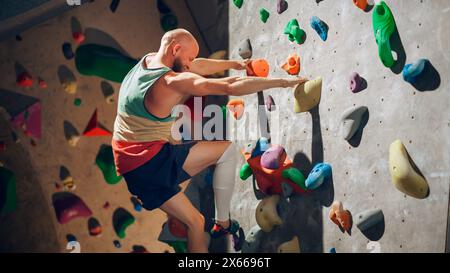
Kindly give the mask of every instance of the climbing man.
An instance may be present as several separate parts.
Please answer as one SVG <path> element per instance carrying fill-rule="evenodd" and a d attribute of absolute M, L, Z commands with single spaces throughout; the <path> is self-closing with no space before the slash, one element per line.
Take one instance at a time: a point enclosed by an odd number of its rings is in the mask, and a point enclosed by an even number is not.
<path fill-rule="evenodd" d="M 202 76 L 231 69 L 244 70 L 248 61 L 217 60 L 198 58 L 199 46 L 192 34 L 183 29 L 175 29 L 164 34 L 158 52 L 145 55 L 123 80 L 120 90 L 112 144 L 117 173 L 123 176 L 130 192 L 141 200 L 144 208 L 150 210 L 158 208 L 183 222 L 187 226 L 188 252 L 207 252 L 208 248 L 204 230 L 205 220 L 203 216 L 191 203 L 180 189 L 179 184 L 189 179 L 211 165 L 216 164 L 213 180 L 216 213 L 214 226 L 210 232 L 212 237 L 235 233 L 239 227 L 238 221 L 230 219 L 230 204 L 234 187 L 234 177 L 239 153 L 236 145 L 229 141 L 204 141 L 196 140 L 180 144 L 171 136 L 171 127 L 175 119 L 171 115 L 173 107 L 182 103 L 191 96 L 222 95 L 243 96 L 267 89 L 281 87 L 285 88 L 304 83 L 305 79 L 297 77 L 288 79 L 247 77 L 228 77 L 217 79 L 209 79 Z"/>

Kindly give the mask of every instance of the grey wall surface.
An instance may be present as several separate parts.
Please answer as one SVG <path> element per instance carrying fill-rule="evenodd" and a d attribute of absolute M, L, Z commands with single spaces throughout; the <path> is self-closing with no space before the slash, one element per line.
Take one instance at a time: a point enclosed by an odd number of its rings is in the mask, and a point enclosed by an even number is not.
<path fill-rule="evenodd" d="M 280 15 L 276 13 L 276 1 L 263 0 L 255 1 L 246 0 L 240 10 L 230 2 L 229 15 L 230 46 L 231 58 L 239 58 L 236 50 L 241 39 L 250 38 L 253 46 L 253 58 L 266 58 L 271 66 L 270 77 L 285 77 L 289 76 L 280 68 L 290 53 L 300 54 L 302 69 L 300 75 L 312 78 L 323 76 L 322 98 L 319 107 L 309 113 L 293 113 L 293 89 L 273 89 L 264 91 L 264 96 L 272 95 L 279 109 L 282 122 L 280 139 L 276 143 L 283 145 L 294 163 L 306 176 L 314 164 L 323 161 L 330 163 L 333 168 L 333 177 L 331 182 L 308 195 L 297 195 L 290 199 L 290 203 L 283 202 L 279 212 L 284 221 L 283 225 L 264 235 L 261 252 L 274 252 L 279 244 L 290 239 L 295 235 L 300 237 L 301 252 L 327 252 L 334 247 L 337 252 L 370 252 L 370 240 L 354 226 L 351 235 L 343 234 L 328 218 L 329 208 L 333 200 L 340 200 L 354 216 L 365 209 L 379 208 L 383 210 L 385 221 L 384 229 L 378 242 L 381 252 L 445 252 L 446 240 L 450 166 L 450 92 L 449 88 L 450 64 L 450 38 L 448 32 L 450 21 L 450 2 L 445 0 L 414 0 L 386 1 L 394 14 L 400 39 L 403 46 L 406 64 L 422 58 L 429 59 L 436 71 L 432 77 L 440 86 L 429 92 L 421 92 L 403 80 L 398 70 L 393 71 L 383 66 L 379 58 L 372 26 L 372 11 L 366 13 L 359 9 L 349 0 L 332 1 L 288 0 L 289 6 L 287 11 Z M 389 144 L 399 138 L 405 145 L 412 158 L 427 179 L 430 189 L 428 198 L 421 200 L 404 195 L 393 186 L 389 172 Z M 236 171 L 236 192 L 233 198 L 233 217 L 237 218 L 246 231 L 256 224 L 255 209 L 258 203 L 253 193 L 250 178 L 243 182 Z M 369 107 L 369 119 L 358 142 L 348 143 L 339 134 L 340 118 L 343 112 L 354 105 Z M 291 43 L 283 33 L 284 26 L 295 17 L 307 34 L 307 41 L 302 45 Z M 315 14 L 329 25 L 328 40 L 324 43 L 308 23 Z M 349 89 L 349 77 L 352 72 L 358 72 L 368 82 L 368 89 L 354 95 Z M 256 107 L 258 102 L 256 93 L 244 97 L 247 109 Z M 270 13 L 270 17 L 265 25 L 259 18 L 259 8 L 266 8 Z M 248 125 L 249 130 L 254 132 L 260 130 Z M 247 141 L 238 141 L 242 148 Z M 401 59 L 397 69 L 404 67 Z"/>

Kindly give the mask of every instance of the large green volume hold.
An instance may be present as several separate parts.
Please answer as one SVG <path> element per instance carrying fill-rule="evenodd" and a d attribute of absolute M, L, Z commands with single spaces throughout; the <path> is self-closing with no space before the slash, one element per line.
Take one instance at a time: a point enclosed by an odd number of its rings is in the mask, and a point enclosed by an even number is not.
<path fill-rule="evenodd" d="M 116 49 L 110 47 L 94 44 L 80 45 L 76 51 L 75 62 L 78 72 L 83 75 L 90 76 L 97 76 L 114 82 L 121 83 L 129 71 L 136 65 L 138 61 L 134 59 L 124 55 Z"/>
<path fill-rule="evenodd" d="M 0 166 L 0 215 L 6 214 L 11 212 L 15 210 L 17 205 L 16 202 L 17 198 L 16 197 L 16 178 L 14 173 L 8 169 Z"/>
<path fill-rule="evenodd" d="M 95 161 L 100 170 L 101 170 L 105 180 L 108 184 L 115 184 L 119 182 L 122 178 L 122 176 L 117 175 L 116 171 L 115 166 L 112 148 L 110 145 L 102 144 L 99 150 Z"/>
<path fill-rule="evenodd" d="M 395 65 L 395 61 L 392 52 L 390 43 L 390 39 L 392 35 L 396 30 L 396 26 L 394 18 L 392 13 L 390 9 L 384 1 L 382 1 L 376 5 L 373 12 L 373 25 L 375 37 L 378 47 L 379 55 L 382 62 L 385 66 L 389 68 Z"/>

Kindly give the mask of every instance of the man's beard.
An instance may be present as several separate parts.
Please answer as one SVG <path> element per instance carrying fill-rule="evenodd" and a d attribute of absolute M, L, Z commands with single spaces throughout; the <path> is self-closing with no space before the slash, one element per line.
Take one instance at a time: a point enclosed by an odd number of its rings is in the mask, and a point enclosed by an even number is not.
<path fill-rule="evenodd" d="M 179 73 L 184 71 L 184 69 L 183 65 L 179 59 L 175 59 L 173 65 L 172 70 L 175 72 Z"/>

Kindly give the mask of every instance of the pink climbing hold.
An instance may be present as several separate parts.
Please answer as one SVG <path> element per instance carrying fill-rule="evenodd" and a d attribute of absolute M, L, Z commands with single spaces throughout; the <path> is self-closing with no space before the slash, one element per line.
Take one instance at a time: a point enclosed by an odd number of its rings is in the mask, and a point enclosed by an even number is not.
<path fill-rule="evenodd" d="M 83 201 L 83 200 L 74 194 L 69 192 L 58 192 L 53 194 L 52 198 L 53 206 L 54 207 L 57 219 L 60 224 L 64 224 L 69 222 L 75 218 L 80 217 L 90 217 L 92 214 L 92 212 Z"/>
<path fill-rule="evenodd" d="M 278 145 L 274 145 L 268 149 L 261 157 L 261 161 L 260 162 L 262 167 L 273 170 L 275 170 L 279 168 L 279 162 L 284 162 L 286 155 L 285 149 L 282 146 Z M 283 157 L 285 158 L 280 158 Z"/>
<path fill-rule="evenodd" d="M 37 139 L 41 139 L 41 106 L 39 101 L 37 101 L 30 105 L 22 112 L 17 114 L 16 116 L 12 117 L 11 122 L 14 127 L 20 128 L 24 131 L 26 135 L 34 137 Z"/>
<path fill-rule="evenodd" d="M 351 74 L 350 79 L 350 89 L 353 93 L 357 93 L 361 91 L 362 91 L 363 87 L 363 80 L 358 73 L 355 72 Z"/>
<path fill-rule="evenodd" d="M 277 10 L 278 14 L 282 14 L 283 12 L 287 10 L 288 6 L 288 2 L 285 0 L 278 0 L 277 3 Z"/>
<path fill-rule="evenodd" d="M 270 111 L 275 110 L 275 103 L 273 97 L 270 95 L 266 97 L 265 102 L 266 107 L 269 112 L 272 112 Z"/>
<path fill-rule="evenodd" d="M 25 71 L 21 73 L 20 73 L 17 78 L 17 85 L 23 87 L 31 87 L 33 84 L 33 80 L 31 75 Z"/>

